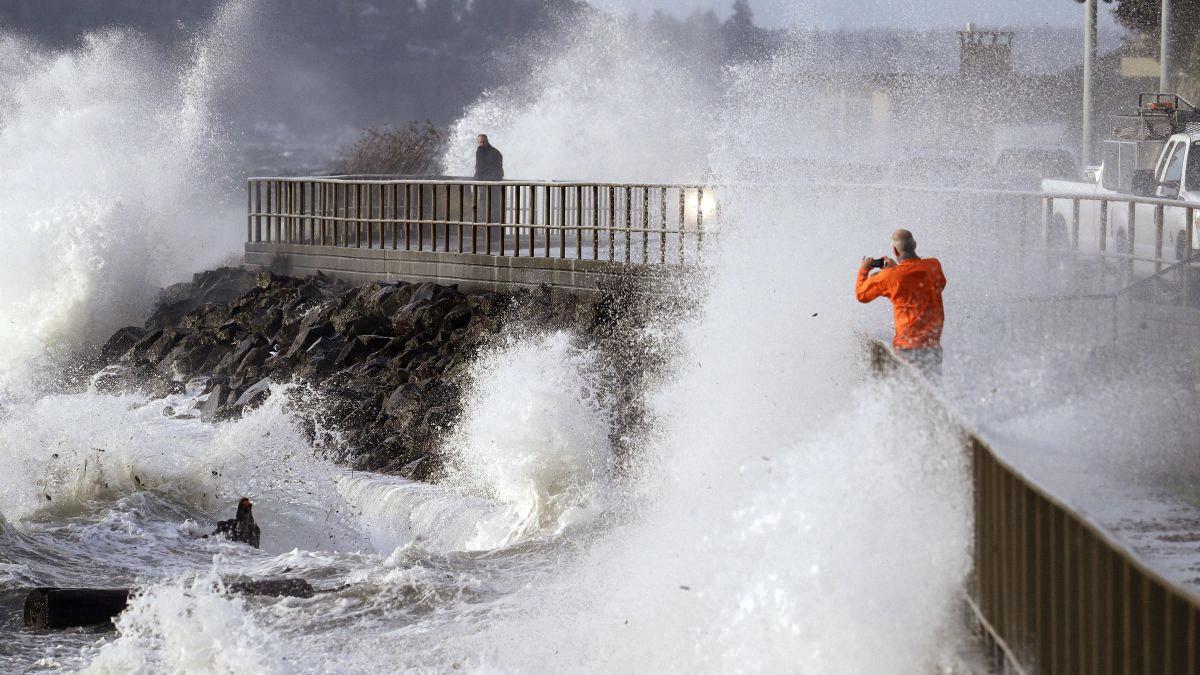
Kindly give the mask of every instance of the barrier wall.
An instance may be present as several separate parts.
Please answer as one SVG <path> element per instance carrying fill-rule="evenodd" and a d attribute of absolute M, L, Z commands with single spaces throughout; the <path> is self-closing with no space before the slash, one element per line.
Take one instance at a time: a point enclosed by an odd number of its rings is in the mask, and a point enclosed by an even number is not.
<path fill-rule="evenodd" d="M 428 281 L 446 285 L 457 284 L 465 290 L 504 290 L 546 284 L 583 294 L 630 290 L 648 293 L 685 293 L 688 289 L 687 279 L 694 279 L 681 269 L 644 267 L 590 260 L 543 258 L 522 258 L 466 253 L 369 249 L 269 242 L 250 242 L 245 245 L 245 263 L 248 268 L 301 277 L 322 273 L 330 277 L 358 283 L 373 280 L 397 280 L 417 283 Z"/>

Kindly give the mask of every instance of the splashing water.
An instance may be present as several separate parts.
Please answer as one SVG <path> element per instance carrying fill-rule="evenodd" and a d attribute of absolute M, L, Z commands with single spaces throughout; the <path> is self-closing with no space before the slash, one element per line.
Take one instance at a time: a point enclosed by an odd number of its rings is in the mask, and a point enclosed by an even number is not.
<path fill-rule="evenodd" d="M 237 251 L 236 206 L 223 201 L 228 189 L 220 170 L 227 144 L 209 104 L 217 83 L 231 77 L 240 30 L 252 13 L 245 4 L 229 3 L 218 12 L 210 32 L 199 37 L 179 68 L 171 66 L 157 47 L 122 29 L 87 35 L 80 48 L 66 52 L 46 52 L 18 37 L 0 34 L 0 137 L 0 179 L 6 187 L 0 217 L 5 224 L 0 240 L 10 262 L 0 269 L 0 340 L 7 346 L 0 360 L 0 381 L 13 388 L 21 381 L 10 373 L 53 347 L 70 347 L 102 338 L 123 323 L 139 323 L 159 287 L 217 263 Z"/>
<path fill-rule="evenodd" d="M 452 458 L 447 482 L 465 491 L 506 504 L 509 510 L 501 522 L 480 521 L 476 537 L 467 543 L 468 548 L 485 549 L 501 547 L 540 531 L 556 531 L 598 509 L 612 455 L 608 435 L 611 424 L 595 385 L 586 379 L 598 370 L 593 356 L 572 346 L 570 334 L 560 332 L 515 343 L 479 358 L 474 367 L 472 397 L 466 403 L 461 426 L 446 443 Z"/>
<path fill-rule="evenodd" d="M 539 671 L 797 670 L 807 672 L 929 672 L 951 659 L 957 640 L 954 609 L 968 565 L 966 479 L 954 432 L 902 388 L 869 384 L 860 367 L 841 259 L 854 260 L 862 240 L 769 192 L 741 186 L 722 193 L 722 240 L 711 253 L 712 282 L 684 332 L 678 376 L 649 395 L 660 427 L 616 473 L 609 433 L 615 413 L 597 393 L 601 361 L 563 333 L 513 337 L 475 362 L 463 422 L 447 434 L 448 476 L 439 486 L 347 471 L 313 455 L 278 387 L 265 405 L 241 419 L 210 426 L 190 417 L 200 403 L 194 392 L 164 401 L 86 393 L 46 396 L 7 406 L 0 420 L 1 467 L 14 486 L 0 498 L 0 603 L 14 612 L 24 587 L 42 584 L 124 584 L 143 589 L 113 635 L 13 633 L 0 665 L 11 670 L 62 667 L 116 671 L 359 672 L 386 669 Z M 221 129 L 204 105 L 236 60 L 228 47 L 250 22 L 237 3 L 223 10 L 207 43 L 183 70 L 166 69 L 152 47 L 124 32 L 94 36 L 76 52 L 49 55 L 7 38 L 0 168 L 16 187 L 0 211 L 12 223 L 13 267 L 0 271 L 0 337 L 17 345 L 1 366 L 12 370 L 56 344 L 88 340 L 137 315 L 156 286 L 234 250 L 240 219 L 213 212 Z M 574 29 L 568 46 L 549 57 L 520 92 L 488 93 L 462 116 L 448 157 L 456 174 L 474 131 L 488 131 L 518 171 L 545 178 L 694 179 L 710 172 L 734 182 L 749 160 L 804 131 L 803 116 L 771 93 L 787 76 L 789 55 L 723 75 L 687 65 L 690 57 L 644 41 L 621 21 L 598 16 Z M 323 592 L 310 599 L 235 599 L 219 591 L 219 578 L 303 575 Z M 244 493 L 254 497 L 264 550 L 199 537 Z M 43 189 L 54 174 L 66 188 Z M 821 241 L 821 256 L 799 255 Z M 54 245 L 32 246 L 30 232 Z M 598 60 L 612 77 L 595 77 Z"/>
<path fill-rule="evenodd" d="M 115 622 L 122 639 L 101 646 L 93 661 L 81 672 L 92 675 L 103 675 L 134 672 L 225 673 L 253 672 L 260 673 L 289 672 L 270 635 L 261 629 L 246 612 L 244 599 L 225 595 L 219 591 L 220 580 L 215 573 L 153 587 L 132 599 L 129 607 Z"/>

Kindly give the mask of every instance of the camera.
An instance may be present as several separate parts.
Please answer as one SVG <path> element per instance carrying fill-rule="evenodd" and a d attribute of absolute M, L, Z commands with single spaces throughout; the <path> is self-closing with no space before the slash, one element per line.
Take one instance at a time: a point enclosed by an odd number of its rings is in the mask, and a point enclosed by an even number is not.
<path fill-rule="evenodd" d="M 870 267 L 871 269 L 878 268 L 882 269 L 885 265 L 885 258 L 874 258 L 871 260 Z"/>

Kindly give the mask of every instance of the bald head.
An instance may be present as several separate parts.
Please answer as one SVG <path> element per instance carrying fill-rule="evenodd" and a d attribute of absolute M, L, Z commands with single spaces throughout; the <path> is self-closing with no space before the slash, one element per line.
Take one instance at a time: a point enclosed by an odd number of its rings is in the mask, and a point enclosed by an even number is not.
<path fill-rule="evenodd" d="M 916 242 L 911 232 L 905 229 L 898 229 L 892 235 L 891 241 L 897 258 L 901 260 L 916 257 Z"/>

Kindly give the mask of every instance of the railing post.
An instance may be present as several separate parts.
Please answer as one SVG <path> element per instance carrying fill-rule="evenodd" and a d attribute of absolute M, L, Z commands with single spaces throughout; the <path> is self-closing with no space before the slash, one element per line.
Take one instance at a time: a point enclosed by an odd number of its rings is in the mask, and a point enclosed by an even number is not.
<path fill-rule="evenodd" d="M 1154 220 L 1155 228 L 1156 232 L 1155 237 L 1155 255 L 1156 261 L 1155 263 L 1156 275 L 1162 271 L 1162 264 L 1164 236 L 1164 208 L 1161 204 L 1155 205 Z"/>
<path fill-rule="evenodd" d="M 667 243 L 668 239 L 667 234 L 667 187 L 660 187 L 660 264 L 666 265 L 666 259 Z"/>
<path fill-rule="evenodd" d="M 608 258 L 609 262 L 615 261 L 616 232 L 615 233 L 616 221 L 616 190 L 615 186 L 610 184 L 608 187 L 607 219 L 608 241 Z"/>
<path fill-rule="evenodd" d="M 1187 207 L 1185 213 L 1185 233 L 1184 260 L 1189 260 L 1193 254 L 1193 240 L 1195 211 L 1193 207 Z M 1189 262 L 1180 267 L 1183 274 L 1182 286 L 1183 288 L 1183 304 L 1186 308 L 1191 306 L 1191 294 L 1192 266 Z"/>
<path fill-rule="evenodd" d="M 515 184 L 514 189 L 513 217 L 514 233 L 514 240 L 513 253 L 514 257 L 521 257 L 521 238 L 522 210 L 522 196 L 523 186 Z"/>
<path fill-rule="evenodd" d="M 582 247 L 583 229 L 583 197 L 582 186 L 576 184 L 575 189 L 575 223 L 576 259 L 583 259 Z"/>
<path fill-rule="evenodd" d="M 529 257 L 532 258 L 538 256 L 538 228 L 534 227 L 538 224 L 538 186 L 534 185 L 529 185 Z"/>
<path fill-rule="evenodd" d="M 1100 199 L 1099 236 L 1099 248 L 1101 253 L 1107 252 L 1107 241 L 1109 226 L 1109 220 L 1108 216 L 1109 210 L 1109 201 L 1106 199 Z"/>
<path fill-rule="evenodd" d="M 679 201 L 678 230 L 677 234 L 679 242 L 678 247 L 679 259 L 679 263 L 684 265 L 685 257 L 686 201 L 686 188 L 682 185 L 678 187 L 679 193 Z"/>
<path fill-rule="evenodd" d="M 257 214 L 255 218 L 255 225 L 254 242 L 262 242 L 262 203 L 263 181 L 255 181 L 255 209 Z"/>
<path fill-rule="evenodd" d="M 500 201 L 499 218 L 500 222 L 499 233 L 499 255 L 503 256 L 507 254 L 506 232 L 508 201 L 508 186 L 501 186 L 499 189 Z"/>
<path fill-rule="evenodd" d="M 301 182 L 301 205 L 304 215 L 304 221 L 302 225 L 302 239 L 304 244 L 309 245 L 313 244 L 313 223 L 314 207 L 312 203 L 312 183 L 308 179 Z"/>
<path fill-rule="evenodd" d="M 1136 253 L 1136 221 L 1137 217 L 1136 202 L 1130 201 L 1127 206 L 1127 242 L 1128 246 L 1127 255 L 1130 256 L 1127 266 L 1127 278 L 1132 279 L 1134 272 L 1134 262 L 1133 257 Z"/>
<path fill-rule="evenodd" d="M 592 185 L 592 260 L 600 259 L 600 185 Z"/>
<path fill-rule="evenodd" d="M 1108 265 L 1104 254 L 1108 251 L 1107 240 L 1109 229 L 1109 201 L 1106 199 L 1100 199 L 1100 210 L 1099 225 L 1100 229 L 1099 238 L 1099 246 L 1101 257 L 1099 258 L 1100 272 L 1100 287 L 1103 291 L 1107 279 Z"/>
<path fill-rule="evenodd" d="M 254 181 L 249 179 L 246 184 L 247 200 L 247 227 L 246 242 L 253 242 L 253 228 L 254 212 L 253 203 Z"/>
<path fill-rule="evenodd" d="M 493 208 L 491 186 L 484 186 L 482 190 L 484 194 L 485 210 L 485 220 L 486 224 L 485 231 L 485 254 L 492 255 L 492 212 Z"/>
<path fill-rule="evenodd" d="M 625 204 L 625 215 L 624 238 L 625 249 L 624 254 L 624 262 L 627 263 L 631 262 L 631 246 L 632 222 L 632 189 L 629 185 L 624 188 Z"/>
<path fill-rule="evenodd" d="M 415 206 L 413 196 L 413 184 L 405 182 L 403 186 L 404 199 L 402 224 L 404 232 L 403 234 L 404 246 L 405 251 L 411 250 L 412 228 L 412 222 L 414 215 Z"/>
<path fill-rule="evenodd" d="M 424 236 L 426 220 L 425 195 L 427 187 L 425 183 L 417 183 L 417 217 L 416 221 L 417 237 L 417 251 L 424 251 Z"/>
<path fill-rule="evenodd" d="M 324 205 L 324 216 L 322 224 L 322 241 L 323 245 L 336 245 L 336 229 L 337 225 L 336 216 L 336 183 L 324 183 L 325 198 Z"/>
<path fill-rule="evenodd" d="M 1071 240 L 1071 250 L 1078 251 L 1079 244 L 1081 200 L 1076 198 L 1072 200 L 1072 229 L 1070 234 Z"/>
<path fill-rule="evenodd" d="M 448 251 L 449 243 L 449 225 L 445 222 L 438 218 L 439 210 L 439 196 L 438 198 L 439 185 L 435 183 L 431 185 L 431 194 L 432 198 L 431 213 L 431 249 L 434 253 L 438 251 L 438 232 L 439 224 L 442 225 L 443 235 L 443 241 L 442 245 L 443 251 Z M 449 185 L 443 186 L 448 209 L 449 199 Z M 448 221 L 448 210 L 445 213 Z"/>
<path fill-rule="evenodd" d="M 564 186 L 559 188 L 560 213 L 559 222 L 560 226 L 559 233 L 559 245 L 560 259 L 565 259 L 566 255 L 566 230 L 568 222 L 567 218 L 568 210 L 568 195 L 567 188 Z"/>
<path fill-rule="evenodd" d="M 457 228 L 458 240 L 457 253 L 464 253 L 464 236 L 465 232 L 463 223 L 466 215 L 465 194 L 465 185 L 461 183 L 458 186 L 459 206 L 457 222 L 458 222 Z"/>

